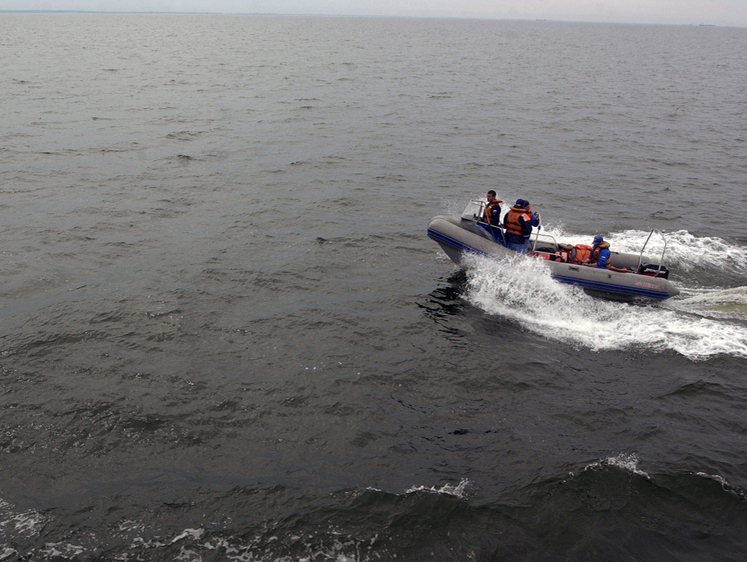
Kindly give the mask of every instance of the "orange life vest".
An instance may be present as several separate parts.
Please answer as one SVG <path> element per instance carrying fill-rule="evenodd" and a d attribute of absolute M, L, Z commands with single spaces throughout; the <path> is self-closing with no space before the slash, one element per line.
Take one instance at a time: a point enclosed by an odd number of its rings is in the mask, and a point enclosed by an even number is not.
<path fill-rule="evenodd" d="M 492 224 L 491 219 L 492 221 L 492 208 L 497 205 L 499 205 L 501 201 L 496 200 L 486 206 L 484 212 L 483 217 L 483 221 L 489 224 Z"/>
<path fill-rule="evenodd" d="M 505 227 L 508 232 L 521 236 L 525 236 L 524 230 L 519 219 L 523 214 L 525 221 L 531 221 L 531 217 L 523 208 L 512 207 L 507 214 L 505 220 Z"/>
<path fill-rule="evenodd" d="M 609 249 L 610 245 L 607 241 L 603 241 L 596 246 L 592 246 L 592 250 L 590 258 L 593 265 L 599 262 L 601 251 L 604 249 Z"/>
<path fill-rule="evenodd" d="M 591 259 L 591 252 L 592 248 L 590 245 L 582 244 L 576 244 L 573 256 L 573 261 L 580 264 L 583 260 Z"/>

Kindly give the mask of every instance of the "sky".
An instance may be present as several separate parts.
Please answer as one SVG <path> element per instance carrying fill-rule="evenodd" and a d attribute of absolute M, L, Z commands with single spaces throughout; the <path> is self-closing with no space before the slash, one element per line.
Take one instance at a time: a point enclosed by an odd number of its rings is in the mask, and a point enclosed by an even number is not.
<path fill-rule="evenodd" d="M 571 21 L 689 25 L 710 25 L 747 27 L 747 0 L 0 0 L 0 10 L 43 10 L 172 12 L 252 13 L 423 17 L 439 17 Z"/>

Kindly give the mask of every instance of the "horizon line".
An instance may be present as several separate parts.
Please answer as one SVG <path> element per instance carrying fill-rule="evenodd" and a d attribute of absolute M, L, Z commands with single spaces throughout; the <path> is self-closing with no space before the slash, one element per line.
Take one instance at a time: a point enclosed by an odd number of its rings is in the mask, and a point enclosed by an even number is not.
<path fill-rule="evenodd" d="M 413 16 L 391 15 L 364 15 L 342 14 L 257 12 L 221 12 L 199 11 L 170 11 L 86 10 L 12 10 L 0 9 L 0 14 L 87 14 L 120 15 L 201 15 L 228 16 L 271 16 L 294 17 L 334 17 L 367 18 L 418 19 L 439 19 L 474 20 L 527 22 L 550 23 L 580 23 L 620 25 L 684 26 L 689 27 L 732 27 L 741 28 L 746 26 L 709 24 L 702 22 L 698 24 L 692 23 L 651 23 L 591 20 L 567 20 L 536 18 L 531 19 L 521 18 L 506 18 L 479 16 Z"/>

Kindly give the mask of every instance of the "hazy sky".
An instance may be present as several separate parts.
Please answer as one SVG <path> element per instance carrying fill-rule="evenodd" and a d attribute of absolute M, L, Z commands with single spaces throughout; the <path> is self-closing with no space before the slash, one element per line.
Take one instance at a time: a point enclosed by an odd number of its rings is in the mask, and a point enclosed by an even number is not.
<path fill-rule="evenodd" d="M 194 12 L 353 15 L 525 19 L 666 24 L 708 24 L 747 27 L 747 0 L 0 0 L 0 10 L 54 10 Z"/>

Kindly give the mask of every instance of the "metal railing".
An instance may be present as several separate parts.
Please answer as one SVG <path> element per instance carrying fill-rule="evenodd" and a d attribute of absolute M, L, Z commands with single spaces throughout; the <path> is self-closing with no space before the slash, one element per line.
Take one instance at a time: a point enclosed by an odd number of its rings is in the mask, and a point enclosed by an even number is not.
<path fill-rule="evenodd" d="M 658 267 L 656 275 L 658 276 L 663 266 L 664 262 L 664 258 L 667 245 L 666 238 L 660 230 L 656 229 L 652 229 L 649 234 L 646 241 L 643 246 L 639 255 L 639 258 L 637 271 L 641 271 L 640 270 L 642 264 L 643 254 L 647 245 L 655 231 L 657 233 L 662 237 L 663 243 L 663 247 L 661 255 L 659 260 Z"/>

